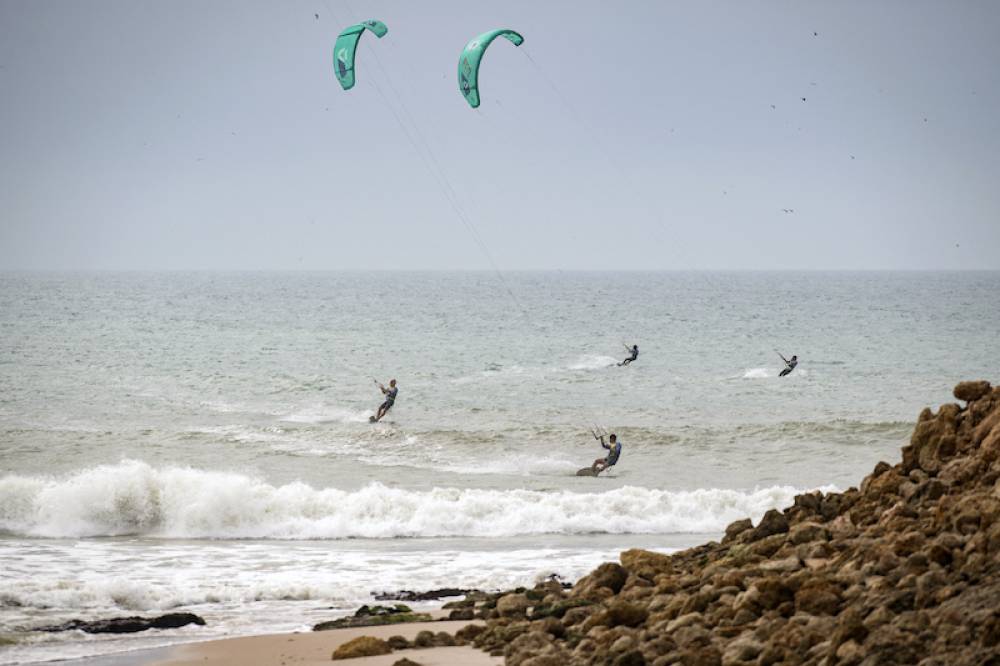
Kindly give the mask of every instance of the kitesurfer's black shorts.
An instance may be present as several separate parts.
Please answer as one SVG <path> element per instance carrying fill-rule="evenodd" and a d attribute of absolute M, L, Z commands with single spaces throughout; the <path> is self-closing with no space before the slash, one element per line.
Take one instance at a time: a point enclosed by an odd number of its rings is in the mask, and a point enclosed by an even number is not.
<path fill-rule="evenodd" d="M 387 411 L 393 406 L 394 402 L 395 401 L 385 400 L 380 407 L 380 409 L 385 409 L 383 410 Z"/>

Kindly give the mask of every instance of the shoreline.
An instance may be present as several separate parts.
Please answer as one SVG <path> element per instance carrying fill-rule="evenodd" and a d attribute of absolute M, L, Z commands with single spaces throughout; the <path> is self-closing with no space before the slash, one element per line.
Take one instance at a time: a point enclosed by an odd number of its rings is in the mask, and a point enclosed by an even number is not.
<path fill-rule="evenodd" d="M 384 640 L 394 636 L 402 636 L 412 642 L 420 631 L 444 632 L 453 633 L 471 624 L 485 626 L 483 621 L 442 620 L 427 622 L 406 623 L 319 631 L 261 635 L 218 639 L 181 645 L 162 649 L 156 659 L 144 658 L 140 661 L 120 663 L 116 666 L 191 666 L 202 664 L 224 666 L 276 666 L 293 663 L 302 666 L 331 663 L 331 653 L 349 640 L 363 636 L 370 636 Z M 398 660 L 408 658 L 424 666 L 489 666 L 503 664 L 503 657 L 493 657 L 470 645 L 449 647 L 409 648 L 383 655 L 345 659 L 344 663 L 374 666 L 390 666 Z M 96 664 L 92 666 L 113 666 L 109 664 Z"/>

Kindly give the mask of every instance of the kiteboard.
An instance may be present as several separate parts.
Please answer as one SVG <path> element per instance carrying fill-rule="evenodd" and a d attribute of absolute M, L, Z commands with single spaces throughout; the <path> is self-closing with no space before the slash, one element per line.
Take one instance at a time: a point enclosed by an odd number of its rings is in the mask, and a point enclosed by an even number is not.
<path fill-rule="evenodd" d="M 595 470 L 591 467 L 580 468 L 576 473 L 576 476 L 587 476 L 594 477 L 598 476 L 600 472 Z"/>
<path fill-rule="evenodd" d="M 376 423 L 377 421 L 375 416 L 373 415 L 369 417 L 369 422 L 372 423 Z"/>

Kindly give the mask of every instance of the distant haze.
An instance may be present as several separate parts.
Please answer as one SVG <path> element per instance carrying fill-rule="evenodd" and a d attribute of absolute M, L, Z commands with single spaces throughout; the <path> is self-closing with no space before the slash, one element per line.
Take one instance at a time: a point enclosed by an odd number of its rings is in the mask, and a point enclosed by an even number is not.
<path fill-rule="evenodd" d="M 0 269 L 491 269 L 923 269 L 1000 268 L 1000 2 L 541 2 L 524 0 L 484 3 L 336 0 L 273 2 L 0 0 Z M 496 27 L 513 27 L 526 37 L 520 49 L 501 39 L 488 50 L 481 71 L 482 108 L 471 110 L 457 89 L 456 68 L 461 48 L 475 35 Z M 341 28 L 366 18 L 381 18 L 390 28 L 384 39 L 363 35 L 354 90 L 343 92 L 333 77 L 331 47 Z"/>

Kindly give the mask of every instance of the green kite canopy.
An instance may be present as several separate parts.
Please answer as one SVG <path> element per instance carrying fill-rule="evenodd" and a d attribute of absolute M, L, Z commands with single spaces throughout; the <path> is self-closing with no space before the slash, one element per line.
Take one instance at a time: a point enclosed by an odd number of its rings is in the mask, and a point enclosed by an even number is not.
<path fill-rule="evenodd" d="M 355 56 L 359 40 L 365 29 L 371 30 L 379 39 L 387 33 L 387 26 L 379 20 L 370 19 L 348 27 L 342 31 L 335 42 L 333 60 L 335 74 L 343 89 L 348 90 L 355 85 Z"/>
<path fill-rule="evenodd" d="M 458 66 L 458 77 L 460 91 L 472 108 L 477 108 L 480 104 L 478 78 L 481 59 L 485 51 L 497 37 L 502 36 L 509 40 L 516 46 L 520 46 L 524 40 L 520 34 L 510 29 L 498 29 L 481 34 L 468 43 L 461 54 Z"/>

